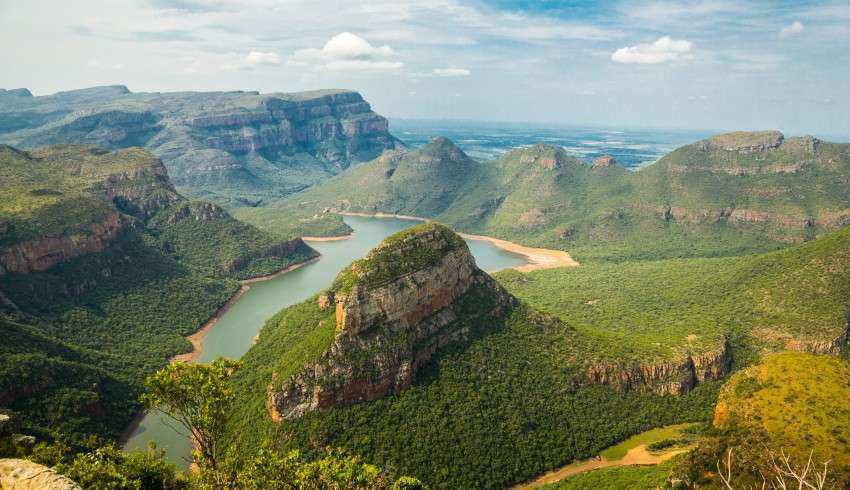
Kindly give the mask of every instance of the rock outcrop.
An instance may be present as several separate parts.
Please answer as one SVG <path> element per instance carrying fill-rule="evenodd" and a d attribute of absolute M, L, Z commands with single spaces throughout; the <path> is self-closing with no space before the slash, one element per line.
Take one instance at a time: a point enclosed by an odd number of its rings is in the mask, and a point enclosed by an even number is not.
<path fill-rule="evenodd" d="M 743 131 L 721 134 L 710 138 L 700 143 L 702 150 L 717 149 L 742 153 L 754 153 L 776 148 L 780 146 L 784 139 L 784 135 L 780 131 L 771 130 L 769 131 Z"/>
<path fill-rule="evenodd" d="M 593 160 L 591 164 L 591 168 L 604 168 L 613 166 L 619 164 L 612 156 L 608 155 L 603 155 Z"/>
<path fill-rule="evenodd" d="M 613 363 L 595 365 L 588 368 L 585 372 L 590 383 L 610 385 L 626 390 L 647 390 L 662 394 L 683 395 L 701 383 L 722 378 L 730 373 L 732 360 L 731 348 L 728 342 L 724 341 L 722 347 L 716 350 L 697 353 L 692 351 L 679 360 L 651 362 L 643 363 L 632 366 L 625 366 Z"/>
<path fill-rule="evenodd" d="M 79 256 L 103 251 L 116 239 L 125 227 L 126 222 L 118 212 L 107 214 L 105 220 L 89 223 L 82 232 L 66 235 L 28 240 L 5 247 L 0 247 L 0 276 L 9 273 L 27 273 L 33 271 L 45 271 L 63 262 Z"/>
<path fill-rule="evenodd" d="M 289 379 L 273 381 L 269 389 L 267 402 L 270 415 L 275 420 L 298 417 L 309 411 L 377 399 L 406 389 L 415 381 L 417 373 L 440 349 L 450 344 L 468 341 L 482 324 L 493 324 L 514 305 L 515 300 L 490 277 L 478 269 L 464 241 L 445 226 L 430 223 L 415 227 L 389 238 L 365 258 L 353 264 L 339 275 L 333 286 L 318 298 L 319 308 L 334 308 L 336 332 L 332 345 L 317 360 Z"/>
<path fill-rule="evenodd" d="M 0 459 L 0 490 L 82 490 L 82 488 L 70 479 L 45 466 L 22 459 Z"/>
<path fill-rule="evenodd" d="M 552 170 L 561 167 L 567 163 L 574 163 L 574 159 L 569 156 L 563 148 L 557 147 L 550 145 L 540 143 L 524 149 L 514 150 L 520 153 L 519 159 L 522 164 L 534 165 L 547 170 Z"/>

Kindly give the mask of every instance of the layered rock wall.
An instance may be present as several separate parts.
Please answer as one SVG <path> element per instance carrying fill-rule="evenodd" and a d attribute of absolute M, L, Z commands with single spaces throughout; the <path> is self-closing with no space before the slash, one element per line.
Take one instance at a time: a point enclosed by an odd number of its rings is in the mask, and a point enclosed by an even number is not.
<path fill-rule="evenodd" d="M 631 366 L 625 366 L 613 363 L 593 365 L 585 371 L 589 383 L 610 385 L 626 390 L 647 390 L 662 394 L 683 395 L 701 383 L 722 378 L 730 373 L 732 360 L 731 348 L 728 342 L 724 342 L 721 348 L 711 351 L 696 353 L 689 353 L 682 359 L 670 361 L 647 362 Z"/>

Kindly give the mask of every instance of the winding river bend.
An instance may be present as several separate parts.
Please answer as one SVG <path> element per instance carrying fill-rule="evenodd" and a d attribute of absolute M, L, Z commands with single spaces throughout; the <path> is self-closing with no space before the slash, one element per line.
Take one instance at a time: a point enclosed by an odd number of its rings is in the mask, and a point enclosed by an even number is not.
<path fill-rule="evenodd" d="M 352 238 L 346 240 L 309 242 L 311 246 L 322 254 L 318 260 L 266 281 L 254 283 L 219 319 L 203 340 L 203 348 L 196 362 L 208 362 L 219 357 L 239 358 L 251 347 L 253 340 L 267 319 L 285 307 L 301 302 L 329 285 L 339 271 L 355 260 L 363 256 L 388 236 L 418 223 L 418 221 L 392 218 L 373 218 L 347 215 L 344 219 L 354 231 Z M 191 449 L 188 437 L 175 432 L 165 417 L 155 412 L 145 416 L 124 445 L 126 450 L 146 450 L 150 441 L 156 441 L 157 447 L 165 450 L 167 458 L 180 466 L 187 467 Z M 480 269 L 490 272 L 528 263 L 525 257 L 504 250 L 485 240 L 466 239 Z"/>

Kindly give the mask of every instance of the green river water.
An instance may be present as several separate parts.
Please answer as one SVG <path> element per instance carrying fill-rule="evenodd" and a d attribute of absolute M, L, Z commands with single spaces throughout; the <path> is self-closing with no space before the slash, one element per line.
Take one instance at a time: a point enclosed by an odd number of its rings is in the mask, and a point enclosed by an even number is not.
<path fill-rule="evenodd" d="M 307 299 L 329 285 L 339 271 L 355 260 L 363 256 L 389 235 L 414 225 L 416 221 L 388 218 L 373 218 L 346 216 L 345 220 L 354 230 L 353 238 L 346 240 L 308 243 L 322 254 L 318 260 L 270 280 L 252 284 L 250 288 L 220 319 L 204 339 L 202 351 L 196 362 L 208 362 L 219 357 L 239 358 L 251 347 L 253 340 L 267 319 L 282 309 Z M 158 448 L 165 449 L 167 458 L 182 467 L 186 467 L 191 450 L 188 437 L 175 431 L 164 416 L 156 411 L 145 416 L 125 445 L 126 450 L 147 449 L 149 441 L 155 441 Z M 486 241 L 466 240 L 479 268 L 490 272 L 526 263 L 525 257 L 502 250 Z"/>

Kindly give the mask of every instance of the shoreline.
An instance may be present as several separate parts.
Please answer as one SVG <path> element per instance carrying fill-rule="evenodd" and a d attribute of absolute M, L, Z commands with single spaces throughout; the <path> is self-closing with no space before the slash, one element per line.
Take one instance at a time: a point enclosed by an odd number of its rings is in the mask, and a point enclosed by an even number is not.
<path fill-rule="evenodd" d="M 203 341 L 205 337 L 217 323 L 224 314 L 250 289 L 250 285 L 256 283 L 270 280 L 303 266 L 317 261 L 320 257 L 315 257 L 306 261 L 291 265 L 274 273 L 243 280 L 239 281 L 241 285 L 231 296 L 225 304 L 218 308 L 214 314 L 200 327 L 185 338 L 192 344 L 193 348 L 190 352 L 175 355 L 170 358 L 168 362 L 190 362 L 195 360 L 199 356 L 203 349 Z"/>
<path fill-rule="evenodd" d="M 486 236 L 458 232 L 458 235 L 465 239 L 486 241 L 506 251 L 524 256 L 529 263 L 510 268 L 522 272 L 563 267 L 572 267 L 581 265 L 567 252 L 558 250 L 530 247 L 524 246 L 507 240 Z M 433 221 L 427 218 L 405 215 L 382 213 L 376 213 L 372 214 L 359 212 L 336 212 L 344 216 L 355 216 L 377 218 L 390 218 L 428 222 Z"/>
<path fill-rule="evenodd" d="M 218 308 L 212 316 L 201 326 L 185 338 L 192 344 L 192 351 L 172 356 L 168 359 L 169 363 L 174 362 L 192 362 L 199 356 L 203 349 L 203 340 L 224 314 L 240 299 L 243 294 L 249 290 L 251 284 L 270 280 L 318 260 L 322 256 L 317 256 L 306 261 L 291 265 L 274 273 L 244 280 L 240 280 L 240 287 L 233 293 L 225 304 Z M 133 419 L 117 440 L 116 443 L 122 450 L 148 413 L 146 410 L 142 410 L 135 415 Z"/>
<path fill-rule="evenodd" d="M 339 241 L 351 239 L 353 236 L 353 232 L 352 234 L 336 236 L 322 237 L 304 236 L 300 237 L 303 241 L 324 242 Z"/>

